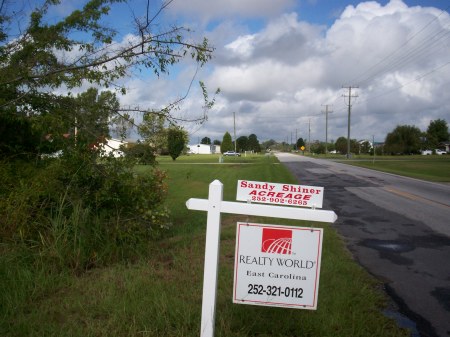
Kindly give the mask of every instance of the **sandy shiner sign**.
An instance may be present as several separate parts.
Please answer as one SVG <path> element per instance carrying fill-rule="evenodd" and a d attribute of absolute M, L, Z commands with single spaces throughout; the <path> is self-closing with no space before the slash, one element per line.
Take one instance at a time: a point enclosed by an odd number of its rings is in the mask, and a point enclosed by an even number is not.
<path fill-rule="evenodd" d="M 323 187 L 301 185 L 283 184 L 267 182 L 263 182 L 243 180 L 238 180 L 236 200 L 245 201 L 255 203 L 277 204 L 287 206 L 311 207 L 318 208 L 322 208 L 324 191 Z"/>
<path fill-rule="evenodd" d="M 323 232 L 322 228 L 310 228 L 274 225 L 268 225 L 249 223 L 237 223 L 233 297 L 234 303 L 316 310 L 317 306 L 321 258 Z"/>

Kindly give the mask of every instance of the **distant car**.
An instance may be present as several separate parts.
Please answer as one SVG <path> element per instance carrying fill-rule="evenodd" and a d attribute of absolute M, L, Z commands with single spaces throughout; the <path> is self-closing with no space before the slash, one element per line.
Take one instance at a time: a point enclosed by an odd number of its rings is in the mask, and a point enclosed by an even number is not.
<path fill-rule="evenodd" d="M 435 149 L 435 153 L 438 155 L 448 154 L 447 153 L 447 152 L 440 149 Z"/>
<path fill-rule="evenodd" d="M 432 155 L 432 151 L 430 150 L 422 150 L 421 153 L 423 155 Z"/>
<path fill-rule="evenodd" d="M 228 151 L 223 154 L 225 156 L 241 156 L 240 153 L 239 153 L 232 151 Z"/>

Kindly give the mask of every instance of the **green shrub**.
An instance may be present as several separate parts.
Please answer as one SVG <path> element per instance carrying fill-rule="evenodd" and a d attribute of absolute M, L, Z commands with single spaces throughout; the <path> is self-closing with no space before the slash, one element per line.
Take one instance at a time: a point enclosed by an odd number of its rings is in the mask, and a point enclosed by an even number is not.
<path fill-rule="evenodd" d="M 66 151 L 61 158 L 41 161 L 35 164 L 27 163 L 6 163 L 0 167 L 0 232 L 2 242 L 21 242 L 37 252 L 42 260 L 50 263 L 59 269 L 64 268 L 80 271 L 133 256 L 142 244 L 160 236 L 169 226 L 169 215 L 164 203 L 167 192 L 164 173 L 154 167 L 139 175 L 133 169 L 135 162 L 124 158 L 98 157 L 92 151 Z"/>
<path fill-rule="evenodd" d="M 132 145 L 126 149 L 124 151 L 126 156 L 131 158 L 137 160 L 138 163 L 144 165 L 154 165 L 155 163 L 155 152 L 153 148 L 146 144 L 138 143 Z"/>

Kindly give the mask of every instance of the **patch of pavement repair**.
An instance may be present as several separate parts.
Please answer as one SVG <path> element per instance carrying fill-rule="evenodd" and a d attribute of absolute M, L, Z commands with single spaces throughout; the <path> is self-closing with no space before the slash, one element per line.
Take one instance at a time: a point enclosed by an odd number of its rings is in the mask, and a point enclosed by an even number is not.
<path fill-rule="evenodd" d="M 398 265 L 413 265 L 413 260 L 402 256 L 397 253 L 409 252 L 415 249 L 415 247 L 409 243 L 389 240 L 365 239 L 358 244 L 377 250 L 381 259 L 387 259 L 394 263 Z"/>
<path fill-rule="evenodd" d="M 361 242 L 361 244 L 367 247 L 372 248 L 373 248 L 382 252 L 397 252 L 395 253 L 403 252 L 407 252 L 412 250 L 416 247 L 406 242 L 402 242 L 391 240 L 366 239 Z"/>
<path fill-rule="evenodd" d="M 308 170 L 308 171 L 314 174 L 330 174 L 333 172 L 327 169 L 319 168 L 311 168 L 309 169 Z"/>

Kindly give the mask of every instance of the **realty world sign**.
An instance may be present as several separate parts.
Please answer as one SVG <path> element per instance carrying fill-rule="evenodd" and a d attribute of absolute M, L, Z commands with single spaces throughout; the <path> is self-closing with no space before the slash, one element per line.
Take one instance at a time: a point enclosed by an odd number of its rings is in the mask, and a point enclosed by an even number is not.
<path fill-rule="evenodd" d="M 317 306 L 322 246 L 323 230 L 319 228 L 311 228 L 250 223 L 238 223 L 237 227 L 234 275 L 233 303 L 267 306 L 272 306 L 315 310 Z"/>
<path fill-rule="evenodd" d="M 242 180 L 238 180 L 236 200 L 258 203 L 278 204 L 288 206 L 295 206 L 317 208 L 322 208 L 323 200 L 324 188 L 320 187 L 303 185 L 281 184 L 277 183 Z"/>

